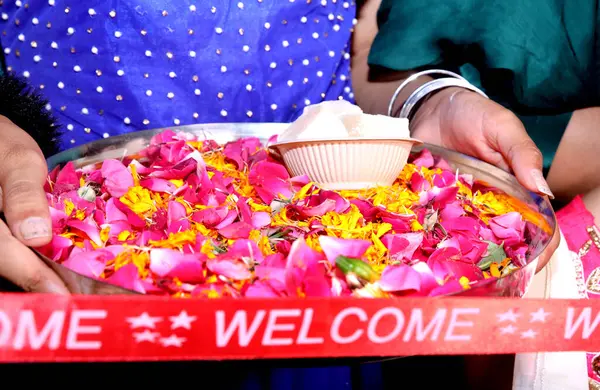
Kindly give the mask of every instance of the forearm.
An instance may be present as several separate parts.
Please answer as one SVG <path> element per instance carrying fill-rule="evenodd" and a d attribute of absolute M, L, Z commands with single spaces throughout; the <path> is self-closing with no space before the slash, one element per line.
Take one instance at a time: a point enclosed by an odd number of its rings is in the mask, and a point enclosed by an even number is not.
<path fill-rule="evenodd" d="M 58 152 L 57 139 L 60 134 L 59 128 L 50 112 L 46 109 L 47 101 L 23 80 L 11 75 L 0 76 L 0 118 L 5 117 L 30 135 L 39 145 L 45 156 L 49 156 Z"/>
<path fill-rule="evenodd" d="M 367 0 L 361 7 L 357 16 L 358 22 L 353 36 L 352 49 L 352 77 L 356 102 L 365 112 L 372 114 L 387 114 L 389 102 L 398 86 L 408 77 L 417 71 L 393 72 L 369 67 L 368 60 L 369 52 L 374 39 L 378 31 L 377 22 L 377 11 L 382 0 Z M 421 85 L 432 79 L 427 76 L 423 76 L 412 82 L 403 89 L 394 103 L 393 114 L 397 114 L 406 98 Z"/>
<path fill-rule="evenodd" d="M 367 113 L 387 115 L 390 101 L 396 90 L 406 78 L 417 72 L 399 72 L 383 76 L 370 73 L 367 65 L 363 68 L 358 65 L 353 71 L 353 79 L 356 103 Z M 394 102 L 392 113 L 393 116 L 397 116 L 405 100 L 420 86 L 433 79 L 428 76 L 422 76 L 407 85 L 400 93 Z"/>

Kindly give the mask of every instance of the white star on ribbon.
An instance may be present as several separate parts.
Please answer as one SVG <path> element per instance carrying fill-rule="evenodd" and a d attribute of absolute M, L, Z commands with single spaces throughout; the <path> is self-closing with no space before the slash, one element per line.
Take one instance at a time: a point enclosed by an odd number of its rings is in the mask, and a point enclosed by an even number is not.
<path fill-rule="evenodd" d="M 182 347 L 183 343 L 187 340 L 185 338 L 181 337 L 179 337 L 174 334 L 166 338 L 162 338 L 161 337 L 160 342 L 163 346 L 164 347 L 168 347 L 172 346 L 177 347 Z"/>
<path fill-rule="evenodd" d="M 540 322 L 545 323 L 546 319 L 546 317 L 550 315 L 552 313 L 546 312 L 545 312 L 543 308 L 541 308 L 535 312 L 530 313 L 531 317 L 530 323 L 536 322 Z"/>
<path fill-rule="evenodd" d="M 157 341 L 156 340 L 160 335 L 159 333 L 151 331 L 147 329 L 142 332 L 139 332 L 133 333 L 134 338 L 136 343 L 140 343 L 145 341 L 153 343 Z"/>
<path fill-rule="evenodd" d="M 508 312 L 497 314 L 497 321 L 500 322 L 508 321 L 509 322 L 515 322 L 516 324 L 517 318 L 521 315 L 513 311 L 511 308 Z"/>
<path fill-rule="evenodd" d="M 170 316 L 169 319 L 172 322 L 171 327 L 172 330 L 179 328 L 183 328 L 191 330 L 191 323 L 195 321 L 198 318 L 195 316 L 191 316 L 184 310 L 176 316 Z"/>
<path fill-rule="evenodd" d="M 499 331 L 500 329 L 501 334 L 514 334 L 516 331 L 518 329 L 511 324 L 508 325 L 508 326 L 500 328 Z"/>
<path fill-rule="evenodd" d="M 521 332 L 521 338 L 524 339 L 532 339 L 536 337 L 537 332 L 531 329 L 528 330 L 524 332 Z"/>
<path fill-rule="evenodd" d="M 156 323 L 161 321 L 164 319 L 161 317 L 151 317 L 146 311 L 137 317 L 130 317 L 126 318 L 126 322 L 130 323 L 132 329 L 143 327 L 152 328 L 150 329 L 155 329 Z"/>

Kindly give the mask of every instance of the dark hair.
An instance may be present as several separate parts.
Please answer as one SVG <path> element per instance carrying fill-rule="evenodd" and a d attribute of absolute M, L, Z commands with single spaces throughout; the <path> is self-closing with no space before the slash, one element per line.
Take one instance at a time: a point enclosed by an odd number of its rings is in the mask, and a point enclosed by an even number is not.
<path fill-rule="evenodd" d="M 46 108 L 48 101 L 24 80 L 10 73 L 5 73 L 0 76 L 0 114 L 8 118 L 16 125 L 25 131 L 34 138 L 39 145 L 46 157 L 54 154 L 59 151 L 58 144 L 58 139 L 61 134 L 61 130 L 52 114 Z"/>

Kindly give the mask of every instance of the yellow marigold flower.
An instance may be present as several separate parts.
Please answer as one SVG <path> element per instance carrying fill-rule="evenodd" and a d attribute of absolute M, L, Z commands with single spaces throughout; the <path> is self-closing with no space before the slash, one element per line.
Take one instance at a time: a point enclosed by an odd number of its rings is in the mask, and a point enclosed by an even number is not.
<path fill-rule="evenodd" d="M 67 216 L 71 216 L 75 211 L 75 213 L 74 217 L 78 219 L 83 221 L 85 218 L 85 211 L 76 209 L 75 205 L 74 204 L 71 200 L 65 198 L 64 203 L 64 210 L 67 215 Z"/>
<path fill-rule="evenodd" d="M 318 235 L 317 235 L 311 234 L 313 235 L 306 236 L 305 239 L 306 244 L 312 249 L 317 251 L 322 252 L 318 238 Z"/>
<path fill-rule="evenodd" d="M 72 241 L 80 237 L 75 233 L 67 232 L 68 233 L 63 233 L 59 234 L 59 236 L 72 240 Z"/>
<path fill-rule="evenodd" d="M 217 275 L 213 275 L 209 276 L 206 280 L 207 283 L 215 283 L 219 280 L 218 279 Z"/>
<path fill-rule="evenodd" d="M 432 185 L 433 185 L 433 176 L 441 174 L 443 172 L 442 169 L 438 168 L 432 168 L 432 169 L 424 167 L 421 167 L 421 173 L 426 180 Z"/>
<path fill-rule="evenodd" d="M 470 287 L 470 282 L 468 278 L 464 276 L 462 276 L 459 280 L 459 282 L 463 288 L 464 289 L 469 289 Z"/>
<path fill-rule="evenodd" d="M 309 226 L 309 220 L 300 221 L 296 221 L 289 219 L 286 208 L 282 208 L 280 211 L 271 217 L 271 227 L 285 226 L 287 227 L 292 226 L 296 227 L 305 228 Z"/>
<path fill-rule="evenodd" d="M 137 175 L 137 170 L 134 164 L 129 164 L 129 169 L 132 175 L 134 182 L 134 186 L 138 186 L 140 185 L 139 183 L 140 179 L 138 173 Z"/>
<path fill-rule="evenodd" d="M 115 271 L 128 264 L 133 263 L 136 267 L 141 278 L 146 278 L 149 272 L 148 268 L 150 259 L 148 252 L 143 251 L 139 252 L 132 250 L 125 250 L 118 254 L 114 260 L 113 259 Z"/>
<path fill-rule="evenodd" d="M 212 259 L 216 257 L 216 256 L 214 252 L 214 246 L 210 239 L 206 239 L 202 244 L 200 252 L 205 255 L 210 259 Z"/>
<path fill-rule="evenodd" d="M 349 211 L 343 214 L 341 214 L 334 212 L 328 212 L 320 219 L 325 228 L 325 231 L 330 235 L 342 238 L 355 238 L 363 226 L 361 222 L 364 218 L 356 206 L 351 205 Z"/>
<path fill-rule="evenodd" d="M 264 212 L 271 213 L 272 211 L 270 206 L 254 202 L 255 201 L 251 199 L 247 202 L 253 212 Z"/>
<path fill-rule="evenodd" d="M 106 226 L 102 228 L 100 232 L 100 237 L 102 241 L 106 243 L 108 241 L 110 230 L 110 226 Z"/>
<path fill-rule="evenodd" d="M 424 230 L 424 228 L 415 217 L 412 221 L 411 219 L 411 230 L 414 232 L 420 231 Z"/>
<path fill-rule="evenodd" d="M 384 262 L 376 263 L 371 262 L 371 261 L 369 258 L 373 270 L 380 274 L 381 274 L 388 264 Z"/>
<path fill-rule="evenodd" d="M 377 227 L 376 237 L 381 237 L 392 230 L 392 225 L 389 223 L 380 223 Z"/>
<path fill-rule="evenodd" d="M 463 184 L 462 182 L 458 181 L 457 180 L 456 184 L 459 190 L 458 189 L 458 194 L 461 195 L 465 196 L 468 199 L 472 199 L 473 195 L 471 189 Z"/>
<path fill-rule="evenodd" d="M 366 198 L 365 191 L 359 190 L 341 190 L 343 191 L 339 191 L 340 195 L 346 199 L 349 199 Z"/>
<path fill-rule="evenodd" d="M 267 256 L 276 253 L 272 248 L 271 244 L 268 237 L 267 236 L 263 236 L 259 239 L 258 244 L 258 246 L 261 251 L 263 255 Z"/>
<path fill-rule="evenodd" d="M 258 243 L 260 241 L 261 237 L 261 232 L 258 230 L 251 230 L 249 234 L 249 239 L 254 241 Z"/>
<path fill-rule="evenodd" d="M 200 150 L 203 148 L 203 141 L 186 141 L 186 144 L 190 146 L 195 149 Z"/>
<path fill-rule="evenodd" d="M 415 165 L 410 163 L 407 163 L 400 174 L 398 179 L 402 182 L 409 182 L 411 178 L 413 173 L 417 171 L 417 169 Z"/>
<path fill-rule="evenodd" d="M 501 274 L 499 270 L 499 267 L 497 263 L 494 262 L 490 264 L 490 273 L 492 277 L 500 278 Z"/>
<path fill-rule="evenodd" d="M 220 293 L 217 291 L 213 289 L 209 289 L 205 295 L 207 298 L 214 299 L 220 298 Z"/>
<path fill-rule="evenodd" d="M 227 162 L 224 154 L 222 153 L 209 152 L 204 154 L 203 157 L 206 165 L 214 168 L 220 171 L 230 170 L 237 171 L 236 165 Z"/>
<path fill-rule="evenodd" d="M 64 211 L 67 216 L 70 216 L 75 209 L 75 205 L 74 204 L 71 200 L 67 199 L 64 199 L 63 203 L 64 205 Z"/>
<path fill-rule="evenodd" d="M 308 194 L 309 190 L 314 186 L 314 182 L 309 182 L 309 183 L 305 185 L 294 195 L 293 200 L 299 200 L 303 199 L 309 195 L 317 194 L 319 190 L 317 189 Z"/>
<path fill-rule="evenodd" d="M 172 179 L 168 181 L 170 182 L 176 186 L 178 188 L 179 188 L 184 185 L 184 181 L 180 179 Z"/>
<path fill-rule="evenodd" d="M 212 230 L 206 227 L 202 224 L 200 223 L 193 223 L 192 225 L 194 231 L 208 237 L 216 238 L 218 236 L 218 232 L 214 230 Z"/>
<path fill-rule="evenodd" d="M 163 240 L 150 240 L 149 245 L 160 248 L 179 249 L 188 244 L 192 245 L 196 243 L 197 232 L 190 230 L 183 231 L 174 233 L 170 233 L 168 238 Z"/>
<path fill-rule="evenodd" d="M 372 235 L 372 241 L 375 243 L 369 247 L 366 252 L 365 256 L 371 265 L 378 265 L 387 263 L 386 259 L 387 249 L 379 239 L 374 235 Z"/>
<path fill-rule="evenodd" d="M 373 234 L 371 236 L 371 241 L 373 242 L 373 246 L 377 252 L 378 255 L 382 258 L 387 253 L 387 249 L 383 243 L 378 237 L 377 235 Z"/>
<path fill-rule="evenodd" d="M 121 231 L 117 236 L 117 239 L 120 241 L 125 241 L 130 237 L 131 233 L 129 231 L 123 230 L 125 231 Z"/>
<path fill-rule="evenodd" d="M 147 189 L 139 186 L 136 186 L 129 188 L 128 192 L 120 198 L 120 201 L 130 208 L 134 213 L 143 218 L 156 211 L 157 210 L 156 201 L 156 197 L 153 197 L 153 193 Z"/>

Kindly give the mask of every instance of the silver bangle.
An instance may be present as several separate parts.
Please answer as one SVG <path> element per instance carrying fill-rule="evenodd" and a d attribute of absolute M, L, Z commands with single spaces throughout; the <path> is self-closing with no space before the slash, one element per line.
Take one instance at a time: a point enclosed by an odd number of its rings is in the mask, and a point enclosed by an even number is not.
<path fill-rule="evenodd" d="M 406 100 L 403 105 L 398 118 L 409 118 L 413 109 L 420 101 L 433 92 L 450 87 L 460 87 L 477 93 L 485 98 L 489 97 L 482 91 L 467 81 L 463 78 L 459 79 L 455 78 L 442 78 L 427 82 L 415 90 Z"/>
<path fill-rule="evenodd" d="M 388 108 L 388 116 L 392 116 L 394 104 L 403 89 L 409 84 L 417 79 L 422 76 L 433 74 L 451 76 L 457 79 L 468 81 L 458 74 L 450 71 L 438 69 L 432 69 L 419 72 L 412 75 L 405 79 L 399 86 L 394 93 L 389 103 Z"/>

